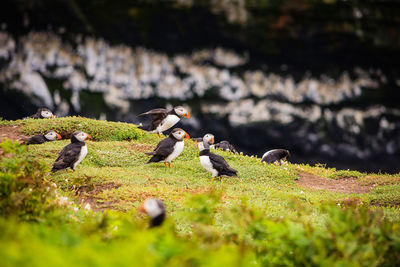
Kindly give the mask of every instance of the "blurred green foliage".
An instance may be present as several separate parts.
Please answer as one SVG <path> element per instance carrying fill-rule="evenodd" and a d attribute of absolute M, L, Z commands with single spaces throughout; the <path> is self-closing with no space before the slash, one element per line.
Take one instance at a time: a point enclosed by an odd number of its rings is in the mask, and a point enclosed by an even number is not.
<path fill-rule="evenodd" d="M 52 202 L 54 189 L 44 178 L 44 171 L 47 169 L 45 165 L 33 156 L 26 155 L 26 146 L 7 140 L 0 144 L 0 148 L 2 152 L 0 163 L 0 215 L 6 217 L 14 216 L 24 220 L 30 220 L 34 221 L 39 220 L 49 211 L 54 207 Z"/>
<path fill-rule="evenodd" d="M 146 158 L 143 154 L 160 140 L 156 136 L 139 132 L 134 125 L 92 120 L 74 117 L 45 120 L 2 121 L 2 125 L 18 125 L 23 132 L 33 134 L 40 130 L 51 129 L 70 131 L 83 129 L 104 141 L 88 142 L 89 153 L 75 173 L 46 174 L 57 153 L 69 140 L 65 140 L 27 147 L 7 140 L 0 145 L 0 252 L 1 266 L 133 266 L 351 266 L 396 266 L 400 264 L 400 223 L 398 217 L 398 176 L 365 174 L 349 171 L 339 171 L 319 166 L 289 164 L 281 166 L 263 164 L 256 158 L 219 151 L 240 173 L 240 179 L 224 178 L 213 182 L 197 161 L 197 151 L 190 140 L 181 156 L 174 163 L 175 169 L 168 169 L 155 165 L 145 165 Z M 312 192 L 296 186 L 294 181 L 299 170 L 327 177 L 338 178 L 352 176 L 367 184 L 383 182 L 369 194 L 355 195 L 326 192 Z M 136 212 L 138 201 L 154 196 L 164 199 L 167 209 L 167 219 L 161 227 L 148 230 L 148 218 Z M 82 208 L 81 195 L 94 201 L 91 209 Z M 67 195 L 71 201 L 62 201 L 61 195 Z M 131 141 L 109 141 L 124 137 Z M 102 212 L 93 211 L 97 206 Z M 113 210 L 113 204 L 121 211 Z M 388 208 L 374 205 L 394 206 Z"/>

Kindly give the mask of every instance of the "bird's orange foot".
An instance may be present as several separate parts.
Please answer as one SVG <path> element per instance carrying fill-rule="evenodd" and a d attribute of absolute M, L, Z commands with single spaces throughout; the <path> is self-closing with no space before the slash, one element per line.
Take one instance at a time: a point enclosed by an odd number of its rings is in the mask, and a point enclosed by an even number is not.
<path fill-rule="evenodd" d="M 172 168 L 173 168 L 171 164 L 172 163 L 168 163 L 169 167 Z"/>
<path fill-rule="evenodd" d="M 157 134 L 159 138 L 162 138 L 162 135 L 158 133 Z"/>
<path fill-rule="evenodd" d="M 167 162 L 164 162 L 165 167 L 167 167 Z"/>

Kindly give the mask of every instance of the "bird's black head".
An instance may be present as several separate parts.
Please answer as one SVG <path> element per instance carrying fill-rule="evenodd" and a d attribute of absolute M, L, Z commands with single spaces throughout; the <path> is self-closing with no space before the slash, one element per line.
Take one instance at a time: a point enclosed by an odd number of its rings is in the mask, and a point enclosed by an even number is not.
<path fill-rule="evenodd" d="M 60 140 L 61 139 L 61 135 L 52 130 L 48 131 L 47 131 L 43 134 L 46 139 L 50 141 Z"/>
<path fill-rule="evenodd" d="M 149 198 L 144 201 L 139 208 L 138 211 L 146 214 L 150 216 L 150 220 L 149 225 L 150 228 L 154 227 L 159 226 L 164 222 L 166 214 L 166 210 L 162 200 L 153 198 Z"/>
<path fill-rule="evenodd" d="M 177 140 L 181 141 L 185 138 L 189 139 L 190 137 L 185 131 L 180 128 L 174 128 L 171 132 L 169 136 Z"/>
<path fill-rule="evenodd" d="M 41 117 L 44 118 L 55 118 L 55 117 L 51 111 L 49 109 L 45 108 L 39 108 L 37 112 L 38 115 L 39 113 Z"/>
<path fill-rule="evenodd" d="M 73 133 L 71 137 L 71 141 L 72 143 L 79 142 L 83 142 L 87 139 L 91 139 L 92 138 L 91 135 L 81 131 L 77 131 Z"/>
<path fill-rule="evenodd" d="M 181 106 L 175 106 L 173 110 L 175 114 L 179 117 L 191 118 L 190 117 L 190 113 L 185 107 Z"/>
<path fill-rule="evenodd" d="M 211 145 L 214 143 L 214 140 L 215 142 L 214 135 L 209 133 L 205 135 L 204 136 L 202 140 L 203 142 L 207 142 L 210 146 Z"/>

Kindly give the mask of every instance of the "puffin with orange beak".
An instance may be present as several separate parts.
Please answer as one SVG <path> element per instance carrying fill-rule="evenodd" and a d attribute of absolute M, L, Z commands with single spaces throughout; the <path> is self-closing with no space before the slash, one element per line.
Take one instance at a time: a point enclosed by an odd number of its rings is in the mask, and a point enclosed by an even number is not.
<path fill-rule="evenodd" d="M 144 213 L 150 216 L 149 228 L 159 226 L 164 222 L 166 213 L 166 210 L 162 200 L 153 198 L 149 198 L 144 201 L 141 205 L 138 210 L 139 212 Z"/>
<path fill-rule="evenodd" d="M 39 108 L 36 113 L 26 118 L 41 119 L 47 118 L 51 119 L 54 119 L 55 117 L 54 115 L 49 109 L 45 108 Z"/>
<path fill-rule="evenodd" d="M 214 145 L 215 138 L 214 140 L 214 135 L 209 133 L 205 135 L 201 138 L 194 138 L 191 140 L 195 141 L 196 144 L 200 142 L 204 142 L 203 141 L 207 143 L 211 146 L 213 143 Z"/>
<path fill-rule="evenodd" d="M 182 106 L 176 106 L 170 111 L 161 108 L 155 109 L 149 111 L 138 115 L 139 116 L 151 115 L 153 120 L 147 125 L 140 125 L 137 127 L 151 133 L 157 133 L 160 137 L 163 132 L 169 129 L 179 122 L 181 117 L 190 118 L 190 114 L 188 110 Z"/>
<path fill-rule="evenodd" d="M 167 165 L 172 168 L 171 161 L 178 157 L 184 149 L 184 139 L 190 139 L 189 135 L 183 130 L 179 128 L 174 128 L 171 132 L 168 137 L 159 142 L 153 151 L 145 154 L 153 156 L 147 163 L 158 162 L 164 162 L 164 164 L 167 168 Z"/>
<path fill-rule="evenodd" d="M 71 143 L 63 148 L 55 162 L 53 163 L 53 167 L 51 171 L 54 172 L 64 169 L 70 168 L 74 171 L 76 167 L 86 156 L 88 152 L 87 146 L 84 141 L 91 138 L 90 134 L 81 131 L 77 131 L 72 134 L 71 139 Z"/>
<path fill-rule="evenodd" d="M 61 135 L 51 130 L 52 131 L 47 131 L 43 134 L 33 136 L 28 139 L 27 144 L 27 145 L 36 144 L 41 144 L 50 141 L 60 140 L 61 139 Z"/>
<path fill-rule="evenodd" d="M 238 177 L 237 172 L 237 170 L 236 170 L 229 166 L 229 165 L 223 157 L 219 155 L 210 152 L 209 145 L 209 144 L 203 141 L 199 143 L 195 146 L 197 146 L 199 150 L 199 154 L 200 162 L 203 168 L 212 174 L 212 178 L 215 179 L 213 178 L 225 175 L 223 176 L 229 176 Z"/>

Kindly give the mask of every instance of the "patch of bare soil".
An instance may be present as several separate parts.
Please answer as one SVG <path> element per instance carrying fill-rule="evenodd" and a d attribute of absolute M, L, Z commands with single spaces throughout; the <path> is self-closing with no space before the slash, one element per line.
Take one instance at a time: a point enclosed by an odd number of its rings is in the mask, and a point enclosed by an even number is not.
<path fill-rule="evenodd" d="M 355 193 L 357 194 L 370 192 L 374 187 L 373 185 L 361 185 L 357 179 L 352 177 L 351 178 L 333 179 L 325 178 L 316 176 L 308 173 L 303 172 L 299 174 L 300 179 L 295 182 L 300 186 L 308 189 L 317 190 L 325 190 L 337 192 L 342 193 Z"/>
<path fill-rule="evenodd" d="M 27 139 L 27 136 L 23 135 L 19 130 L 20 130 L 20 127 L 18 126 L 0 126 L 0 142 L 1 142 L 5 139 L 10 139 L 14 141 L 17 141 L 21 143 L 24 142 L 25 139 Z"/>
<path fill-rule="evenodd" d="M 15 126 L 0 126 L 0 143 L 4 141 L 6 139 L 10 139 L 14 141 L 17 141 L 21 144 L 28 140 L 28 137 L 19 132 L 20 128 L 21 127 Z M 3 155 L 3 151 L 0 147 L 0 157 L 4 156 Z"/>
<path fill-rule="evenodd" d="M 110 182 L 112 183 L 98 184 L 82 185 L 77 189 L 75 194 L 79 197 L 79 202 L 85 205 L 86 203 L 90 204 L 92 210 L 97 211 L 101 211 L 107 209 L 113 209 L 113 204 L 114 204 L 118 201 L 105 201 L 99 202 L 100 198 L 96 196 L 104 190 L 109 190 L 118 188 L 122 185 L 117 184 Z"/>
<path fill-rule="evenodd" d="M 138 152 L 142 152 L 144 153 L 153 151 L 154 147 L 155 146 L 150 145 L 134 143 L 130 144 L 130 146 L 132 150 L 140 151 Z"/>

